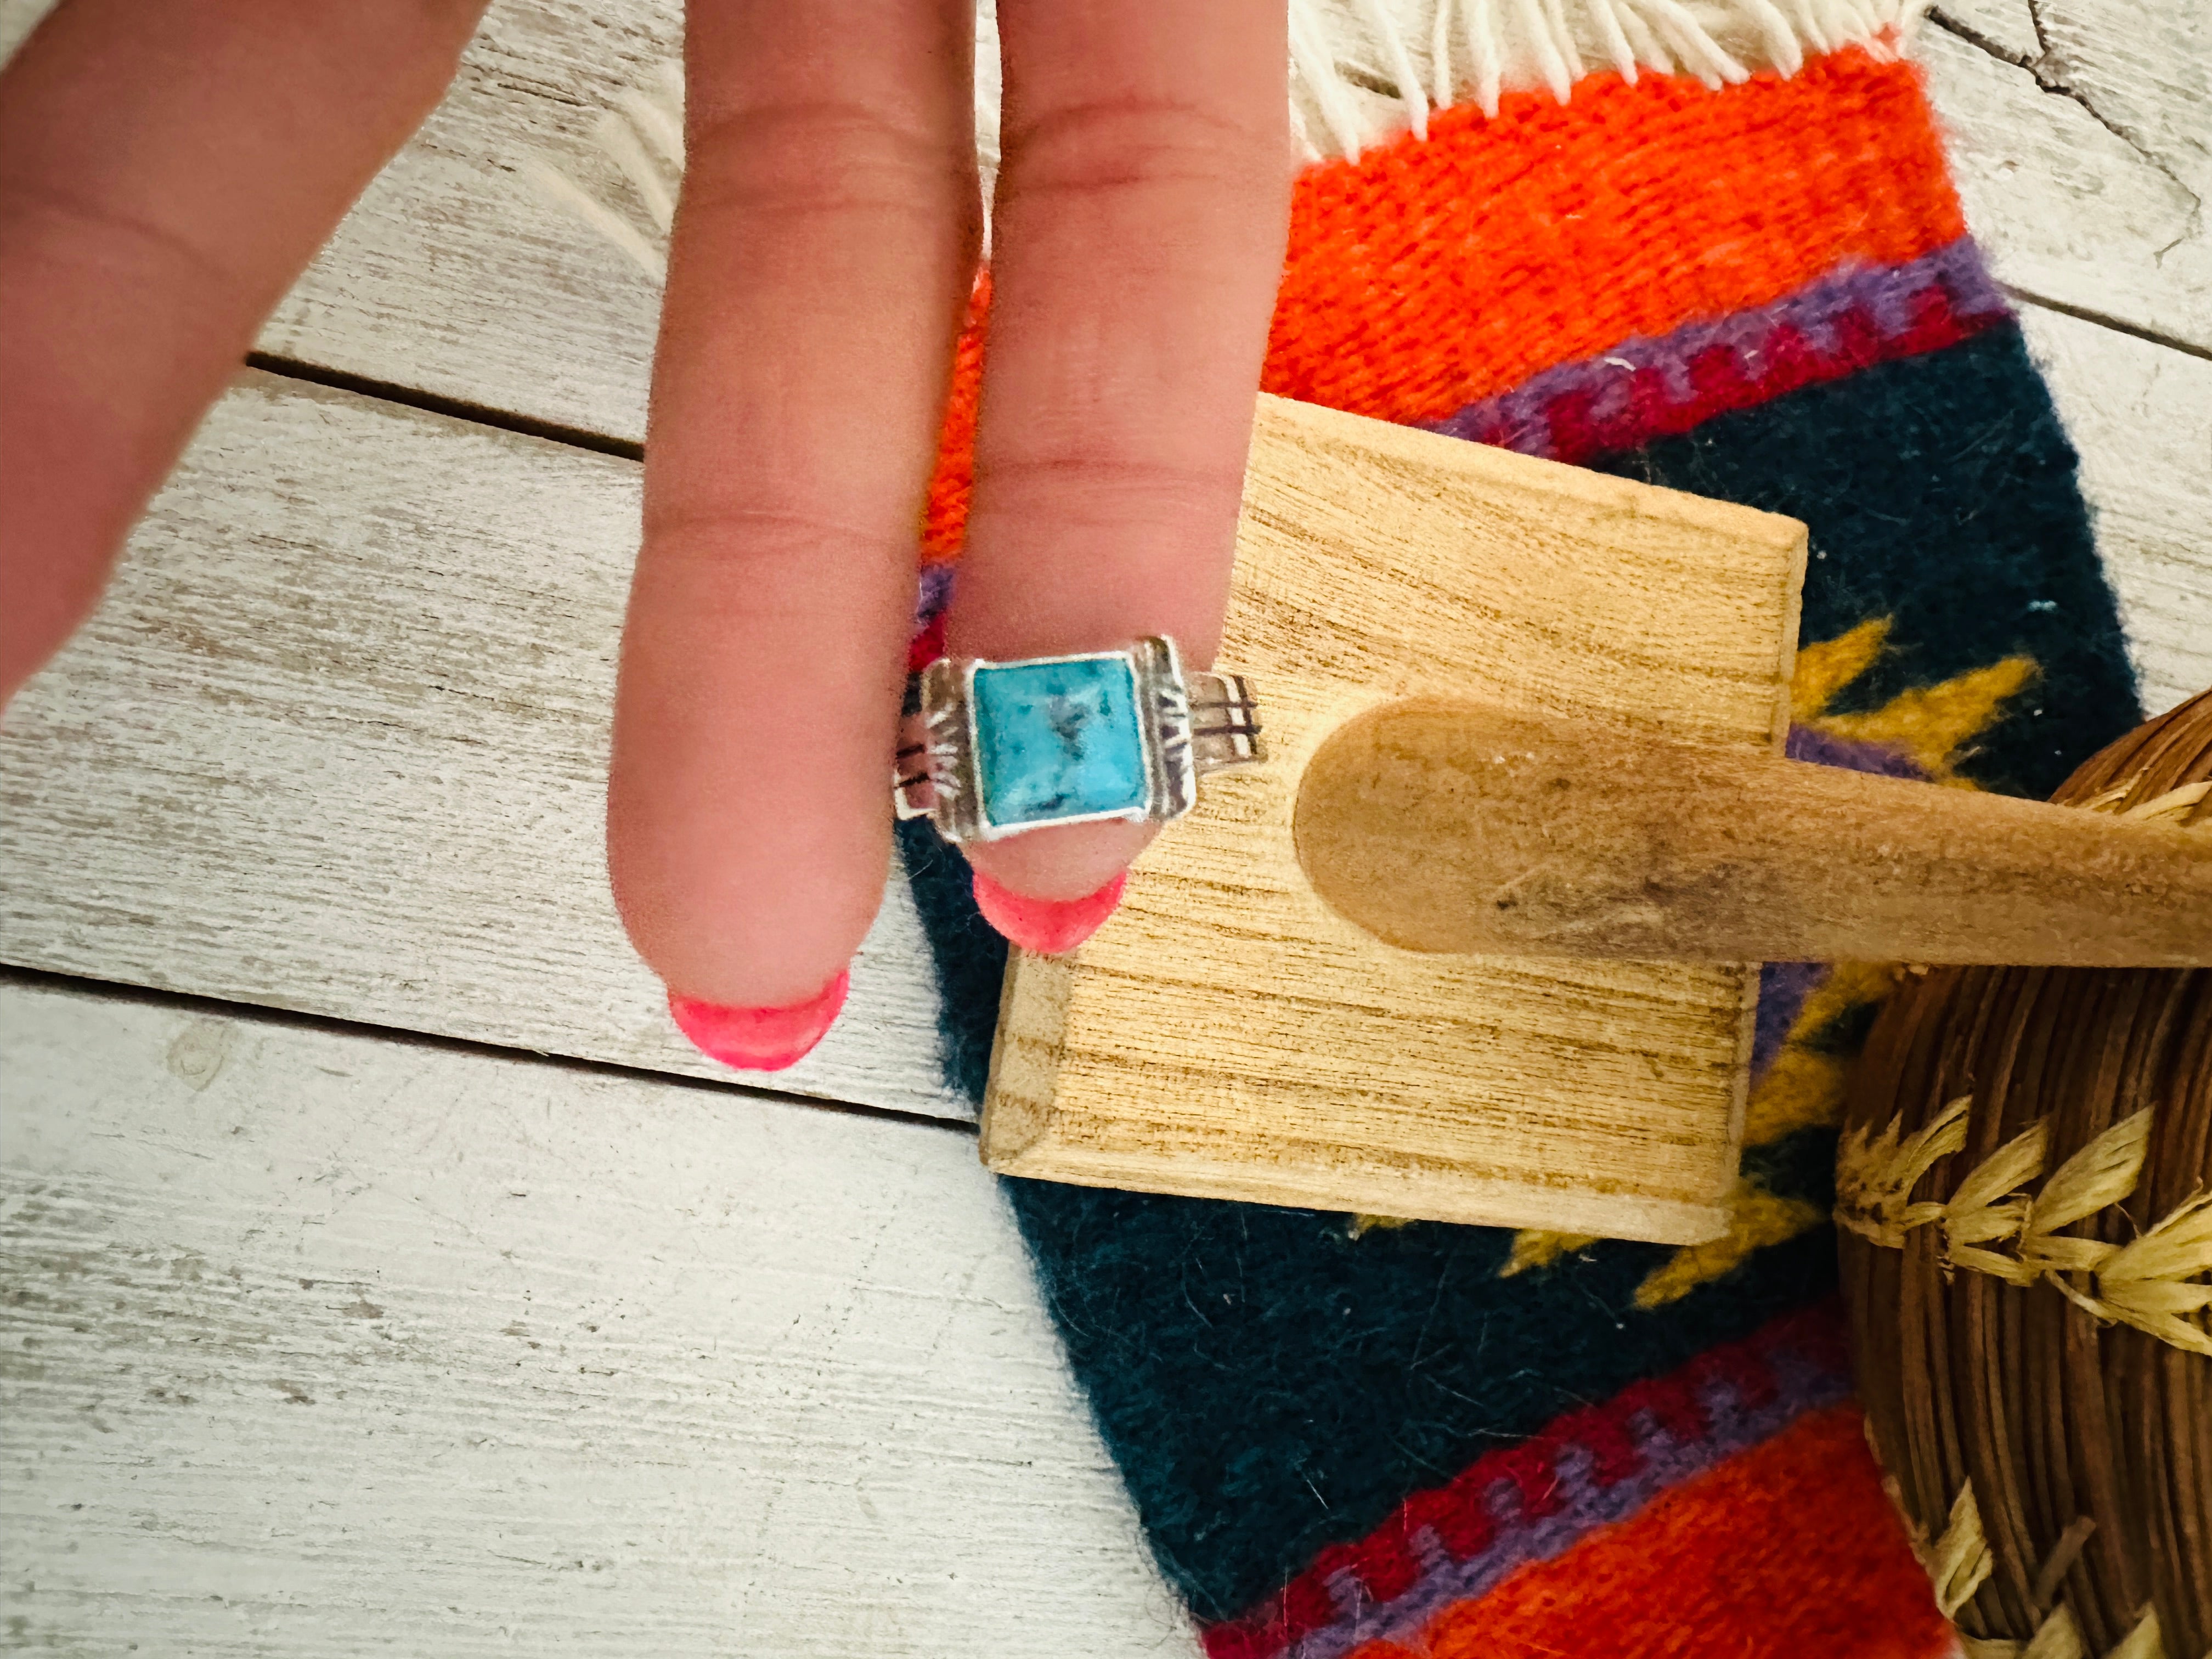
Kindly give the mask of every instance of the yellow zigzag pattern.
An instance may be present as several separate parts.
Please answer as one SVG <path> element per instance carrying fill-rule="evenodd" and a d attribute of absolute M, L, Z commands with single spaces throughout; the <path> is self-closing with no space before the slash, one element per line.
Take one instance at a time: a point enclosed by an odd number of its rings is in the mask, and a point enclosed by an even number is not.
<path fill-rule="evenodd" d="M 2005 703 L 2029 684 L 2039 672 L 2032 659 L 2017 656 L 1935 685 L 1905 691 L 1876 710 L 1854 714 L 1829 714 L 1834 698 L 1879 660 L 1892 629 L 1890 619 L 1875 617 L 1837 637 L 1799 651 L 1790 696 L 1793 721 L 1847 740 L 1882 744 L 1903 753 L 1937 781 L 1972 787 L 1954 770 L 1971 742 L 1994 724 Z M 1753 1091 L 1747 1108 L 1746 1147 L 1769 1144 L 1796 1130 L 1838 1121 L 1847 1076 L 1845 1061 L 1810 1045 L 1850 1011 L 1887 997 L 1900 971 L 1889 964 L 1839 963 L 1808 996 L 1784 1043 Z M 1641 1284 L 1635 1300 L 1645 1310 L 1662 1306 L 1731 1271 L 1753 1253 L 1808 1231 L 1827 1218 L 1817 1205 L 1776 1194 L 1743 1177 L 1728 1196 L 1729 1225 L 1720 1238 L 1679 1249 Z M 1528 1230 L 1518 1234 L 1502 1276 L 1541 1268 L 1595 1242 L 1592 1237 Z"/>
<path fill-rule="evenodd" d="M 1890 618 L 1871 618 L 1835 639 L 1800 648 L 1795 662 L 1790 689 L 1791 718 L 1795 724 L 1806 725 L 1821 716 L 1837 695 L 1873 665 L 1885 647 L 1893 625 Z"/>
<path fill-rule="evenodd" d="M 1827 978 L 1808 994 L 1785 1040 L 1750 1096 L 1746 1115 L 1745 1145 L 1766 1145 L 1797 1129 L 1838 1121 L 1848 1068 L 1841 1058 L 1806 1045 L 1850 1011 L 1886 998 L 1896 981 L 1898 969 L 1888 964 L 1848 963 L 1835 964 Z"/>
<path fill-rule="evenodd" d="M 1879 744 L 1903 753 L 1934 779 L 1955 782 L 1954 766 L 1970 752 L 1966 746 L 1995 723 L 2002 707 L 2027 686 L 2039 672 L 2033 659 L 2017 655 L 1932 686 L 1907 690 L 1877 710 L 1832 715 L 1827 712 L 1836 696 L 1866 672 L 1881 656 L 1893 627 L 1890 618 L 1875 618 L 1834 639 L 1803 648 L 1797 656 L 1790 691 L 1792 721 L 1846 740 Z"/>
<path fill-rule="evenodd" d="M 1905 753 L 1934 780 L 1972 787 L 1953 771 L 1969 742 L 1993 724 L 2002 705 L 2025 688 L 2039 673 L 2032 659 L 2014 656 L 1936 685 L 1903 692 L 1881 708 L 1862 714 L 1821 716 L 1808 723 L 1838 738 L 1884 745 Z"/>
<path fill-rule="evenodd" d="M 1511 1277 L 1523 1271 L 1549 1266 L 1564 1255 L 1577 1252 L 1600 1241 L 1597 1236 L 1553 1232 L 1528 1229 L 1517 1232 L 1509 1260 L 1500 1269 L 1500 1277 Z"/>
<path fill-rule="evenodd" d="M 1827 1218 L 1826 1210 L 1808 1201 L 1775 1194 L 1748 1178 L 1740 1178 L 1727 1200 L 1730 1217 L 1728 1229 L 1720 1237 L 1702 1244 L 1682 1247 L 1639 1285 L 1635 1299 L 1638 1308 L 1652 1310 L 1680 1298 L 1698 1285 L 1724 1275 L 1758 1249 L 1784 1242 L 1822 1224 Z"/>

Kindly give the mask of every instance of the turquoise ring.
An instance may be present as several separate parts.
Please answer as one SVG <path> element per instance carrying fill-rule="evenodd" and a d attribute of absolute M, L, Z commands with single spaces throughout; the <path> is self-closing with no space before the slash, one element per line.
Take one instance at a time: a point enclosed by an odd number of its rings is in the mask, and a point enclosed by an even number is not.
<path fill-rule="evenodd" d="M 893 797 L 900 818 L 928 817 L 948 842 L 986 841 L 1053 825 L 1112 820 L 1171 822 L 1192 810 L 1203 774 L 1263 759 L 1256 702 L 1241 676 L 1184 672 L 1173 640 L 1154 635 L 1121 649 L 1001 662 L 942 657 L 921 671 L 894 765 Z"/>

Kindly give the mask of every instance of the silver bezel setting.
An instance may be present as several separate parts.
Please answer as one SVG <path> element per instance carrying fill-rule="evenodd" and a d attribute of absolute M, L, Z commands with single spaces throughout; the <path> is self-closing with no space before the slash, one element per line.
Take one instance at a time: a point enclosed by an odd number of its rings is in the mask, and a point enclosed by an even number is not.
<path fill-rule="evenodd" d="M 1170 823 L 1186 815 L 1196 803 L 1200 772 L 1262 759 L 1256 714 L 1248 685 L 1236 676 L 1196 676 L 1216 696 L 1200 699 L 1195 707 L 1215 724 L 1194 729 L 1194 701 L 1174 642 L 1165 636 L 1150 636 L 1125 649 L 1006 660 L 941 658 L 925 667 L 918 679 L 918 707 L 906 720 L 894 769 L 893 797 L 899 818 L 929 817 L 945 840 L 957 843 L 995 839 L 1056 825 L 1112 820 Z M 1139 732 L 1147 780 L 1147 797 L 1142 806 L 1000 826 L 989 819 L 981 785 L 974 682 L 977 670 L 1109 660 L 1126 662 L 1131 670 Z"/>

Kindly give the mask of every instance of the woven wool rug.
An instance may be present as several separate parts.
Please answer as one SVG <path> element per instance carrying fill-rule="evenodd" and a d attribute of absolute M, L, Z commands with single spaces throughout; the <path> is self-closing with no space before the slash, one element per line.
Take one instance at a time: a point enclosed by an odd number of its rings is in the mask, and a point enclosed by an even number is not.
<path fill-rule="evenodd" d="M 2140 716 L 2112 598 L 2098 565 L 2070 448 L 2033 364 L 1966 229 L 1920 76 L 1902 53 L 1911 20 L 1881 0 L 1736 0 L 1692 12 L 1670 0 L 1468 0 L 1391 8 L 1372 0 L 1344 12 L 1293 5 L 1294 106 L 1308 147 L 1263 381 L 1267 391 L 1794 516 L 1812 532 L 1789 752 L 1802 759 L 2040 797 Z M 1838 1305 L 1829 1206 L 1844 1068 L 1894 971 L 1773 964 L 1763 973 L 1743 1171 L 1723 1238 L 1678 1249 L 1009 1181 L 1004 1184 L 1062 1338 L 1157 1558 L 1215 1659 L 1505 1659 L 1513 1656 L 1939 1656 L 1957 1644 L 1864 1446 Z M 981 1102 L 1006 949 L 974 909 L 964 863 L 922 822 L 901 826 L 901 848 L 936 956 L 951 1080 Z M 963 522 L 988 285 L 979 285 L 927 521 L 917 666 L 933 657 Z"/>

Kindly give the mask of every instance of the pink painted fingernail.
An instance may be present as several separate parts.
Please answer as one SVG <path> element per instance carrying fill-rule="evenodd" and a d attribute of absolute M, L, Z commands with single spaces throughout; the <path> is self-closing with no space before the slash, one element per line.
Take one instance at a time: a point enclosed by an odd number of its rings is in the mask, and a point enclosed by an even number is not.
<path fill-rule="evenodd" d="M 726 1066 L 747 1070 L 777 1072 L 792 1066 L 814 1048 L 834 1024 L 847 999 L 850 977 L 848 970 L 841 970 L 817 994 L 802 1002 L 781 1007 L 747 1008 L 725 1006 L 669 993 L 668 1006 L 677 1024 L 700 1051 Z"/>
<path fill-rule="evenodd" d="M 1117 908 L 1127 883 L 1126 871 L 1089 896 L 1069 901 L 1042 900 L 1016 894 L 977 870 L 973 876 L 973 891 L 982 916 L 1001 934 L 1020 948 L 1037 954 L 1057 955 L 1072 951 L 1092 935 Z"/>

